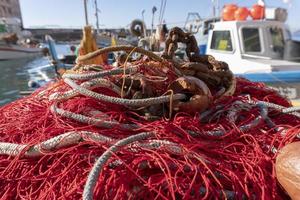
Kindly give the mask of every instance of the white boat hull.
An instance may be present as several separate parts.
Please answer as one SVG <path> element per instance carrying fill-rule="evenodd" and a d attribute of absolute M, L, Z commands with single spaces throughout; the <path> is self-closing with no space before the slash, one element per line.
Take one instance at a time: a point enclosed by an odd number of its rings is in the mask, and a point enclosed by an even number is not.
<path fill-rule="evenodd" d="M 42 55 L 42 53 L 41 48 L 30 48 L 22 47 L 15 45 L 13 46 L 0 46 L 0 61 L 14 60 L 19 59 L 31 59 L 38 56 Z"/>

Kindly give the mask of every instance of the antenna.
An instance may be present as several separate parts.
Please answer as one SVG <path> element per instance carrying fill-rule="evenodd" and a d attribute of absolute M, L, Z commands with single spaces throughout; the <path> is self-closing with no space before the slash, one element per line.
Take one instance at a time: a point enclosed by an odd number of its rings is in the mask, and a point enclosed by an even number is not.
<path fill-rule="evenodd" d="M 151 31 L 151 36 L 153 34 L 154 26 L 154 19 L 155 13 L 157 10 L 158 9 L 154 6 L 153 5 L 152 12 L 152 18 Z"/>
<path fill-rule="evenodd" d="M 96 22 L 97 34 L 99 34 L 99 24 L 98 11 L 99 13 L 98 7 L 97 0 L 94 1 L 95 7 L 95 12 Z"/>
<path fill-rule="evenodd" d="M 89 23 L 88 24 L 88 19 L 87 6 L 87 0 L 84 0 L 84 7 L 85 15 L 86 27 Z"/>
<path fill-rule="evenodd" d="M 217 17 L 219 14 L 219 0 L 212 0 L 212 7 L 213 5 L 212 9 L 212 13 L 213 17 Z"/>
<path fill-rule="evenodd" d="M 161 25 L 163 20 L 163 17 L 165 12 L 167 0 L 161 0 L 160 11 L 158 23 Z"/>
<path fill-rule="evenodd" d="M 142 15 L 142 19 L 145 24 L 144 14 L 145 12 L 145 9 L 143 9 L 141 13 Z"/>

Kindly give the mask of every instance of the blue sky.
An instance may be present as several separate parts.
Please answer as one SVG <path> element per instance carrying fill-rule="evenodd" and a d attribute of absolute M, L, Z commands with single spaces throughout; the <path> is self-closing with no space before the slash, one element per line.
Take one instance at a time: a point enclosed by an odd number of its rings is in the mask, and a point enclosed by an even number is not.
<path fill-rule="evenodd" d="M 80 27 L 85 24 L 84 17 L 83 0 L 20 0 L 24 26 L 27 27 L 48 26 L 50 25 L 64 27 Z M 159 12 L 159 8 L 161 0 L 98 0 L 98 6 L 101 11 L 99 14 L 101 28 L 117 28 L 124 27 L 129 24 L 134 19 L 141 18 L 141 11 L 145 8 L 145 20 L 148 27 L 151 27 L 151 11 L 153 6 L 156 6 L 158 9 L 155 22 L 157 22 Z M 168 0 L 164 18 L 167 23 L 172 23 L 180 25 L 186 18 L 188 12 L 199 12 L 202 18 L 210 15 L 212 11 L 211 0 Z M 265 0 L 267 6 L 274 7 L 280 6 L 288 9 L 289 13 L 288 23 L 292 29 L 300 29 L 300 14 L 298 13 L 300 9 L 300 0 L 290 0 L 292 6 L 282 2 L 287 0 Z M 222 6 L 227 3 L 235 3 L 241 6 L 245 6 L 249 7 L 258 1 L 256 0 L 220 0 L 221 7 Z M 91 24 L 95 24 L 94 9 L 93 0 L 88 0 L 89 18 Z"/>

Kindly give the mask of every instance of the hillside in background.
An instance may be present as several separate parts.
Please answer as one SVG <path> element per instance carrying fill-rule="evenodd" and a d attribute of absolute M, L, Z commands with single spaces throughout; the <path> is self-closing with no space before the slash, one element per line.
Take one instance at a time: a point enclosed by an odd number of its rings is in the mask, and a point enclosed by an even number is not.
<path fill-rule="evenodd" d="M 299 30 L 295 32 L 294 33 L 294 34 L 299 36 L 300 34 L 300 30 Z"/>

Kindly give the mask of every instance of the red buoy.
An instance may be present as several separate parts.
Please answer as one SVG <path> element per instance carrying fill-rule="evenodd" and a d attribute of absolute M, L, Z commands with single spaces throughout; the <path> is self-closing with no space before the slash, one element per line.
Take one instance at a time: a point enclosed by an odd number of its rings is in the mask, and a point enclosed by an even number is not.
<path fill-rule="evenodd" d="M 250 14 L 254 21 L 255 20 L 259 20 L 264 19 L 265 15 L 265 7 L 257 4 L 256 4 L 251 8 L 250 13 Z"/>
<path fill-rule="evenodd" d="M 241 7 L 236 10 L 234 15 L 235 19 L 236 20 L 240 21 L 244 21 L 248 18 L 249 14 L 249 10 L 245 7 Z"/>
<path fill-rule="evenodd" d="M 230 21 L 235 20 L 235 12 L 238 8 L 238 6 L 234 4 L 228 4 L 224 6 L 222 13 L 222 19 L 225 21 Z"/>

